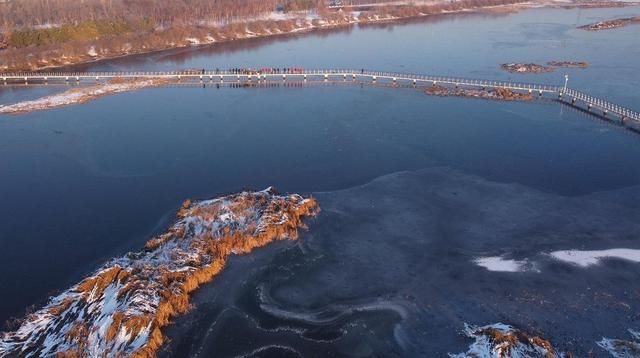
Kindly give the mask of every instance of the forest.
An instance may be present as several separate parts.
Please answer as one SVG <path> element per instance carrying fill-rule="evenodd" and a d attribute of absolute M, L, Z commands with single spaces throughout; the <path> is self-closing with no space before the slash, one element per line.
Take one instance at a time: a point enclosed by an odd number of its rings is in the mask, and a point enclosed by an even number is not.
<path fill-rule="evenodd" d="M 285 11 L 320 9 L 331 4 L 347 4 L 352 5 L 363 4 L 382 3 L 390 0 L 350 0 L 346 1 L 312 0 L 6 0 L 0 2 L 0 25 L 4 33 L 13 29 L 58 26 L 65 24 L 76 24 L 89 21 L 138 21 L 142 19 L 152 22 L 161 28 L 175 23 L 188 24 L 196 20 L 205 19 L 224 22 L 240 18 L 253 17 L 279 9 Z"/>
<path fill-rule="evenodd" d="M 425 2 L 414 0 L 400 1 L 378 0 L 0 0 L 0 71 L 31 70 L 56 67 L 105 58 L 185 46 L 288 33 L 295 31 L 341 26 L 357 23 L 380 21 L 458 11 L 482 7 L 517 3 L 525 0 L 446 0 Z M 355 12 L 339 10 L 342 5 L 357 5 L 363 7 Z"/>

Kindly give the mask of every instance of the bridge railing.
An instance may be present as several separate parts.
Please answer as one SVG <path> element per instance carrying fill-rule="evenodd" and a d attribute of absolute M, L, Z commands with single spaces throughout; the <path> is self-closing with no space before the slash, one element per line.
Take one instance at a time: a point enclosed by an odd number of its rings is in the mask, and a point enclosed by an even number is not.
<path fill-rule="evenodd" d="M 571 88 L 567 88 L 564 94 L 573 98 L 584 102 L 590 107 L 594 106 L 606 111 L 610 112 L 615 113 L 626 118 L 632 119 L 640 122 L 640 113 L 605 100 L 603 99 L 592 96 Z"/>
<path fill-rule="evenodd" d="M 264 77 L 287 76 L 321 76 L 326 77 L 334 75 L 350 76 L 354 78 L 365 77 L 373 80 L 382 79 L 398 81 L 405 80 L 415 82 L 431 82 L 432 84 L 443 83 L 455 85 L 462 85 L 546 92 L 552 92 L 568 96 L 584 102 L 591 106 L 599 108 L 605 111 L 613 112 L 622 116 L 640 121 L 640 113 L 596 97 L 591 96 L 571 88 L 565 88 L 544 84 L 503 81 L 443 76 L 366 70 L 362 69 L 297 69 L 290 71 L 283 69 L 259 69 L 235 69 L 166 71 L 96 72 L 33 72 L 4 73 L 0 75 L 5 82 L 9 79 L 14 80 L 45 80 L 58 78 L 71 79 L 145 78 L 212 78 L 216 76 L 225 77 L 233 76 L 238 77 L 247 77 L 260 76 Z"/>

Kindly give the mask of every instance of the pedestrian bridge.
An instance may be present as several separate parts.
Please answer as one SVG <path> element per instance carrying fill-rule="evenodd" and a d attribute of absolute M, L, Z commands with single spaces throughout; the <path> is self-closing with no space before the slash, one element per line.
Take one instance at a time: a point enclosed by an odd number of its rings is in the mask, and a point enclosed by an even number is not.
<path fill-rule="evenodd" d="M 506 89 L 546 96 L 551 95 L 564 103 L 604 117 L 617 117 L 623 122 L 629 120 L 640 123 L 640 113 L 629 108 L 592 96 L 571 88 L 551 85 L 444 76 L 345 69 L 319 69 L 313 70 L 296 68 L 280 69 L 267 68 L 261 69 L 204 70 L 149 72 L 37 72 L 5 73 L 0 75 L 4 84 L 24 83 L 25 84 L 98 82 L 121 79 L 163 79 L 177 81 L 256 82 L 298 80 L 324 80 L 361 81 L 419 86 L 438 85 L 484 89 Z"/>

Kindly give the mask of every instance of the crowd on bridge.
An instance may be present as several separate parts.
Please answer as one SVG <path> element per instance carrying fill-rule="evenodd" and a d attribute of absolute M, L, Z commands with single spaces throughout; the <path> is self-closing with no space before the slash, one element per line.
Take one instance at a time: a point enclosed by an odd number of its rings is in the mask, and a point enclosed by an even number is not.
<path fill-rule="evenodd" d="M 216 68 L 213 72 L 216 74 L 226 74 L 249 75 L 276 74 L 305 74 L 305 68 L 301 67 L 285 67 L 281 68 L 277 67 L 248 68 L 235 68 L 223 69 Z M 204 68 L 200 69 L 193 69 L 182 71 L 188 74 L 202 74 L 200 75 L 210 74 L 211 71 Z M 326 70 L 325 73 L 343 73 L 345 70 Z M 365 74 L 365 68 L 356 71 L 362 74 Z"/>
<path fill-rule="evenodd" d="M 304 73 L 304 68 L 300 67 L 285 67 L 281 68 L 275 67 L 264 67 L 255 69 L 251 68 L 233 68 L 226 70 L 221 71 L 218 67 L 215 70 L 215 74 L 218 74 L 222 72 L 227 73 L 242 75 L 251 75 L 274 74 L 300 74 Z M 202 68 L 201 73 L 205 75 L 206 70 Z"/>

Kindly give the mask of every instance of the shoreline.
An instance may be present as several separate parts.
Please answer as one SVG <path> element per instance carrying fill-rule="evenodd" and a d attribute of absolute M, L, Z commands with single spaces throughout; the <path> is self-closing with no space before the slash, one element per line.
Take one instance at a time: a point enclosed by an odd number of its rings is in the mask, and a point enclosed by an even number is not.
<path fill-rule="evenodd" d="M 244 31 L 234 31 L 225 34 L 229 29 L 222 27 L 206 29 L 207 35 L 190 34 L 178 43 L 168 43 L 152 48 L 133 48 L 112 54 L 99 48 L 97 53 L 94 45 L 86 44 L 94 53 L 93 57 L 86 54 L 74 57 L 63 55 L 57 57 L 51 56 L 42 59 L 35 63 L 29 62 L 20 62 L 14 65 L 6 64 L 0 69 L 0 73 L 7 73 L 26 70 L 36 72 L 54 69 L 61 69 L 142 55 L 147 55 L 167 51 L 194 48 L 203 48 L 217 44 L 226 44 L 242 40 L 275 38 L 351 27 L 355 25 L 361 26 L 381 24 L 398 23 L 405 21 L 425 19 L 437 16 L 454 16 L 463 14 L 486 13 L 507 14 L 530 9 L 547 8 L 560 8 L 565 9 L 585 7 L 592 8 L 609 8 L 637 6 L 640 2 L 632 2 L 608 1 L 588 4 L 577 1 L 567 3 L 556 0 L 546 0 L 541 2 L 515 0 L 511 3 L 492 5 L 480 5 L 451 10 L 432 8 L 422 8 L 415 6 L 409 9 L 411 12 L 405 15 L 393 14 L 393 10 L 385 13 L 368 12 L 337 12 L 317 18 L 298 16 L 285 20 L 281 20 L 268 24 L 261 20 L 233 23 L 226 26 L 245 25 Z M 254 32 L 248 28 L 253 25 L 262 27 L 262 31 Z M 0 50 L 0 59 L 5 51 L 9 51 L 17 49 Z"/>

